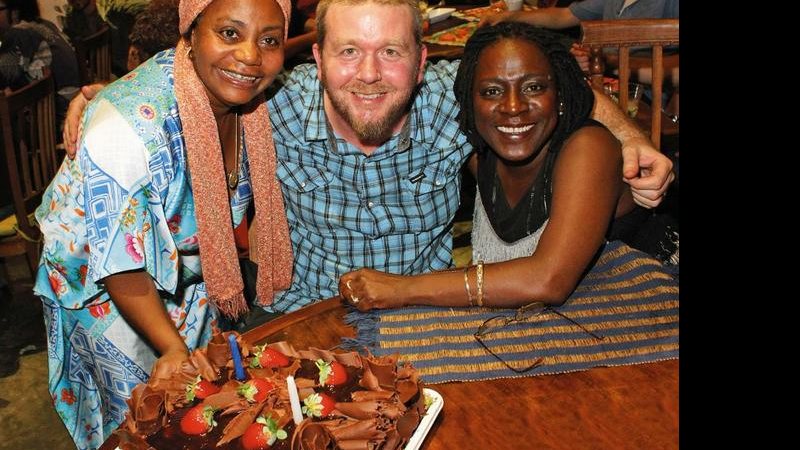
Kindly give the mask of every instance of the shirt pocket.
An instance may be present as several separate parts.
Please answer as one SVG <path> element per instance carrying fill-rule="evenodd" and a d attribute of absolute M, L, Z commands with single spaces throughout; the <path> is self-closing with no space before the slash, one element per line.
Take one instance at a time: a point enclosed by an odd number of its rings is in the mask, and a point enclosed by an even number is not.
<path fill-rule="evenodd" d="M 449 161 L 441 161 L 410 172 L 402 181 L 404 186 L 399 205 L 404 212 L 404 221 L 409 231 L 420 232 L 429 231 L 448 224 L 454 215 L 459 203 L 459 190 L 460 184 L 458 168 Z"/>
<path fill-rule="evenodd" d="M 326 187 L 333 179 L 332 175 L 326 171 L 317 167 L 282 161 L 278 161 L 278 165 L 276 171 L 278 178 L 284 187 L 297 193 L 309 193 L 315 190 Z"/>
<path fill-rule="evenodd" d="M 443 161 L 437 164 L 427 165 L 421 169 L 413 170 L 403 181 L 406 192 L 414 196 L 423 196 L 429 194 L 434 194 L 447 188 L 449 184 L 457 184 L 458 170 L 448 161 Z"/>
<path fill-rule="evenodd" d="M 278 161 L 276 173 L 281 184 L 288 218 L 290 225 L 305 227 L 318 231 L 330 227 L 329 222 L 338 208 L 338 202 L 333 200 L 330 185 L 334 178 L 330 172 L 312 165 L 303 165 L 291 162 Z"/>

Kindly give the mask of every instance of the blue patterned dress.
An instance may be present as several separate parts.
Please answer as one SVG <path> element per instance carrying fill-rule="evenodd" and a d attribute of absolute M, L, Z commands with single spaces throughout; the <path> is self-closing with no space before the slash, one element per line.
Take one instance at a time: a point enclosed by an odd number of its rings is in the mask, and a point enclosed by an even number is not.
<path fill-rule="evenodd" d="M 190 350 L 205 345 L 219 324 L 217 311 L 208 301 L 201 275 L 194 205 L 181 126 L 173 89 L 173 49 L 159 54 L 100 93 L 88 108 L 77 160 L 65 160 L 35 213 L 44 235 L 44 247 L 34 290 L 43 302 L 48 337 L 49 387 L 54 405 L 79 449 L 97 448 L 123 420 L 131 390 L 137 384 L 146 381 L 157 356 L 151 347 L 124 321 L 99 279 L 125 271 L 146 270 L 153 280 L 170 315 Z M 231 204 L 234 225 L 241 222 L 252 195 L 245 163 L 240 168 L 240 182 Z"/>

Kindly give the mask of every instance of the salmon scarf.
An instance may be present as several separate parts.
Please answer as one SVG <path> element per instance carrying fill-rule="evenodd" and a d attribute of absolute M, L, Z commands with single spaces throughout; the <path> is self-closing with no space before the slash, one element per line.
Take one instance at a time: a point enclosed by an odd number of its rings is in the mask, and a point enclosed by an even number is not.
<path fill-rule="evenodd" d="M 184 137 L 195 207 L 202 270 L 209 298 L 223 315 L 236 319 L 248 310 L 233 232 L 232 220 L 219 133 L 203 82 L 199 79 L 189 55 L 189 46 L 182 38 L 177 46 L 174 61 L 174 85 Z M 260 304 L 271 305 L 275 291 L 287 288 L 291 281 L 293 263 L 286 216 L 280 188 L 276 176 L 276 157 L 267 105 L 263 93 L 242 107 L 242 118 L 251 182 L 255 204 L 257 228 L 254 233 L 256 254 L 250 256 L 259 266 L 256 291 Z M 213 0 L 181 0 L 179 5 L 180 31 L 184 36 L 198 16 Z M 275 0 L 285 16 L 285 38 L 290 16 L 290 0 Z"/>

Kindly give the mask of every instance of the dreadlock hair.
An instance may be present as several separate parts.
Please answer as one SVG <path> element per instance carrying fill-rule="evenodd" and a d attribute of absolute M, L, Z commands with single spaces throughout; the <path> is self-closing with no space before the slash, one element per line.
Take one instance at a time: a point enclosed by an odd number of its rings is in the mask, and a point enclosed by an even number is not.
<path fill-rule="evenodd" d="M 584 78 L 582 71 L 564 43 L 563 36 L 552 31 L 519 22 L 502 22 L 492 26 L 479 28 L 467 41 L 464 52 L 454 83 L 454 92 L 460 107 L 458 118 L 460 129 L 466 136 L 477 152 L 484 153 L 488 146 L 476 129 L 474 116 L 473 89 L 475 72 L 481 52 L 493 43 L 506 39 L 519 39 L 529 41 L 536 45 L 546 56 L 552 69 L 558 98 L 563 105 L 563 115 L 559 115 L 557 125 L 550 139 L 549 152 L 557 152 L 561 147 L 564 140 L 583 124 L 590 114 L 594 101 L 593 92 Z"/>

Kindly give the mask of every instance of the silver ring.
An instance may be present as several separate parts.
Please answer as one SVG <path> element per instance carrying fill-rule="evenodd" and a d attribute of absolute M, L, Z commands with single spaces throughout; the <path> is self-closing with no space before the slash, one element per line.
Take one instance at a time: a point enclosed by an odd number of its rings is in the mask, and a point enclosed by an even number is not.
<path fill-rule="evenodd" d="M 356 296 L 351 296 L 351 301 L 355 304 L 359 302 L 359 298 Z"/>
<path fill-rule="evenodd" d="M 352 291 L 351 282 L 351 280 L 347 280 L 346 282 L 346 286 L 348 289 Z"/>

